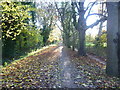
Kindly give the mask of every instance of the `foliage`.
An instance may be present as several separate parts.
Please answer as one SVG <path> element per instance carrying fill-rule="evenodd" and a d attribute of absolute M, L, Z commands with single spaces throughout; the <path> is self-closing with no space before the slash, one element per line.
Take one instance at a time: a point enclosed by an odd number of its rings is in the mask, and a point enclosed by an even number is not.
<path fill-rule="evenodd" d="M 89 35 L 86 35 L 86 42 L 93 42 L 95 40 L 93 36 L 91 34 L 87 34 Z"/>
<path fill-rule="evenodd" d="M 71 61 L 73 60 L 73 63 L 76 64 L 77 71 L 80 73 L 75 79 L 76 80 L 75 82 L 77 85 L 81 87 L 82 85 L 84 89 L 85 88 L 89 88 L 93 89 L 92 88 L 96 89 L 107 88 L 112 88 L 119 89 L 120 87 L 119 81 L 120 79 L 116 77 L 111 77 L 106 75 L 105 71 L 106 65 L 101 63 L 102 60 L 98 61 L 94 59 L 92 59 L 88 57 L 78 57 L 76 54 L 76 52 L 74 52 L 70 50 L 69 50 Z"/>
<path fill-rule="evenodd" d="M 103 32 L 102 33 L 100 37 L 96 37 L 96 39 L 94 43 L 95 43 L 95 46 L 106 47 L 107 47 L 107 35 L 105 31 Z"/>
<path fill-rule="evenodd" d="M 1 24 L 3 39 L 10 38 L 13 40 L 17 39 L 16 38 L 16 36 L 18 36 L 21 32 L 22 30 L 26 29 L 27 23 L 24 21 L 31 17 L 29 15 L 28 13 L 29 9 L 28 10 L 29 6 L 25 5 L 21 5 L 20 3 L 12 2 L 3 2 L 1 3 L 0 4 L 1 4 L 2 12 L 2 17 L 0 17 L 2 23 Z"/>
<path fill-rule="evenodd" d="M 86 36 L 86 47 L 93 47 L 94 45 L 93 41 L 94 42 L 95 41 L 94 37 L 91 36 L 91 34 L 87 35 Z"/>
<path fill-rule="evenodd" d="M 47 42 L 49 37 L 50 31 L 54 29 L 53 28 L 55 25 L 56 18 L 54 17 L 56 17 L 55 13 L 55 9 L 53 3 L 46 3 L 48 2 L 44 3 L 40 2 L 42 3 L 38 4 L 39 8 L 38 6 L 37 13 L 37 17 L 36 17 L 40 24 L 41 24 L 40 27 L 41 25 L 41 30 L 42 32 L 41 33 L 43 37 L 43 42 L 44 46 L 48 44 L 48 42 Z"/>
<path fill-rule="evenodd" d="M 16 58 L 19 58 L 19 56 L 23 55 L 28 52 L 34 49 L 40 48 L 43 44 L 43 36 L 41 34 L 41 30 L 36 27 L 33 19 L 35 19 L 32 17 L 36 17 L 32 14 L 30 13 L 34 10 L 36 9 L 32 7 L 34 4 L 25 3 L 21 2 L 17 2 L 7 1 L 5 2 L 1 2 L 0 5 L 2 8 L 2 17 L 0 17 L 0 18 L 2 22 L 0 26 L 1 26 L 2 30 L 2 38 L 3 44 L 2 48 L 3 54 L 3 63 L 6 62 L 8 62 L 9 59 L 12 60 Z"/>
<path fill-rule="evenodd" d="M 106 50 L 107 48 L 106 47 L 107 47 L 107 38 L 106 35 L 108 35 L 106 34 L 106 31 L 104 31 L 102 32 L 101 36 L 98 37 L 98 36 L 95 37 L 95 39 L 93 39 L 94 40 L 90 39 L 90 41 L 89 40 L 87 40 L 87 38 L 85 39 L 90 42 L 86 42 L 86 45 L 87 47 L 86 47 L 86 50 L 88 53 L 91 53 L 96 55 L 100 57 L 107 58 L 107 53 Z M 92 40 L 92 41 L 91 41 Z"/>
<path fill-rule="evenodd" d="M 57 54 L 55 57 L 56 52 L 53 51 L 55 50 L 57 46 L 53 45 L 55 46 L 50 46 L 46 48 L 42 49 L 41 48 L 41 53 L 40 51 L 36 53 L 33 54 L 35 55 L 30 56 L 20 60 L 12 62 L 12 63 L 7 66 L 2 68 L 3 73 L 0 76 L 4 77 L 1 79 L 2 83 L 0 86 L 4 88 L 16 88 L 14 89 L 19 88 L 17 89 L 23 88 L 25 89 L 33 87 L 34 88 L 38 88 L 38 86 L 41 87 L 47 87 L 48 83 L 47 85 L 48 81 L 51 85 L 52 87 L 55 83 L 53 76 L 55 75 L 49 72 L 56 72 L 54 71 L 58 69 L 53 65 L 57 62 L 53 62 L 55 58 L 56 61 Z M 50 56 L 51 56 L 51 58 L 47 58 Z M 49 78 L 51 75 L 51 79 Z"/>
<path fill-rule="evenodd" d="M 56 29 L 53 29 L 50 33 L 48 40 L 51 44 L 52 43 L 57 42 L 61 40 L 61 31 L 59 29 L 55 28 Z"/>

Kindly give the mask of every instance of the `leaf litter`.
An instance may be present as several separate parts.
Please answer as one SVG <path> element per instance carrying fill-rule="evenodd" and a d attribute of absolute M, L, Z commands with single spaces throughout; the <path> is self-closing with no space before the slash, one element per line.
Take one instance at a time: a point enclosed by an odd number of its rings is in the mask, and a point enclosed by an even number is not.
<path fill-rule="evenodd" d="M 31 56 L 25 58 L 19 61 L 14 62 L 7 66 L 2 68 L 2 72 L 0 75 L 2 77 L 0 81 L 2 81 L 1 87 L 4 88 L 62 88 L 60 79 L 64 77 L 59 76 L 62 70 L 59 68 L 60 52 L 59 46 L 51 46 Z M 93 60 L 86 56 L 85 57 L 81 57 L 77 56 L 77 53 L 69 49 L 65 49 L 68 54 L 70 58 L 71 63 L 74 64 L 77 71 L 78 72 L 70 72 L 74 75 L 74 84 L 76 84 L 78 89 L 79 88 L 116 88 L 120 89 L 120 79 L 116 77 L 111 77 L 106 75 L 105 72 L 105 68 L 106 66 L 94 60 Z"/>

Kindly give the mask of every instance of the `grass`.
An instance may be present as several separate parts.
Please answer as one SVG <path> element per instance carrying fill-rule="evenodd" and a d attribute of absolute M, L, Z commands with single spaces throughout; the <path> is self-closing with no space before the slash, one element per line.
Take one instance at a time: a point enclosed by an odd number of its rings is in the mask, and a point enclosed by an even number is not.
<path fill-rule="evenodd" d="M 92 47 L 96 45 L 91 42 L 86 42 L 86 47 L 90 47 L 91 46 Z"/>

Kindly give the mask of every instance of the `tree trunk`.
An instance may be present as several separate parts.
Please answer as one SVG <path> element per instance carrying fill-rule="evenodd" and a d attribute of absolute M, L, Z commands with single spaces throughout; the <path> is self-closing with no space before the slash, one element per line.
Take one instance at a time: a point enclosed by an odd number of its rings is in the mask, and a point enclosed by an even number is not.
<path fill-rule="evenodd" d="M 67 33 L 65 34 L 66 38 L 65 37 L 66 41 L 66 45 L 69 49 L 70 47 L 70 43 L 69 34 Z"/>
<path fill-rule="evenodd" d="M 85 30 L 83 29 L 79 31 L 79 45 L 78 54 L 81 56 L 85 56 L 86 55 L 85 48 Z"/>
<path fill-rule="evenodd" d="M 87 55 L 86 54 L 85 49 L 85 33 L 86 29 L 85 31 L 86 26 L 86 22 L 84 18 L 85 13 L 84 8 L 84 2 L 79 2 L 80 9 L 77 11 L 79 12 L 78 25 L 79 39 L 79 44 L 78 55 L 83 56 Z"/>
<path fill-rule="evenodd" d="M 0 65 L 2 65 L 2 45 L 3 47 L 2 38 L 2 30 L 0 26 Z M 1 13 L 0 15 L 1 17 Z M 0 22 L 1 24 L 1 20 Z"/>
<path fill-rule="evenodd" d="M 107 58 L 108 56 L 107 62 L 106 73 L 111 76 L 120 76 L 120 70 L 119 72 L 120 68 L 120 64 L 119 55 L 120 55 L 118 47 L 118 37 L 117 33 L 119 33 L 120 31 L 120 27 L 119 25 L 120 21 L 120 17 L 119 13 L 120 15 L 119 4 L 118 2 L 108 2 L 107 5 L 108 13 L 108 17 L 107 32 L 107 46 L 108 44 L 107 51 Z"/>
<path fill-rule="evenodd" d="M 75 48 L 75 39 L 76 41 L 75 34 L 75 33 L 72 29 L 73 36 L 72 45 L 72 49 L 74 52 Z"/>
<path fill-rule="evenodd" d="M 98 37 L 100 37 L 102 33 L 102 28 L 103 22 L 104 21 L 100 22 L 99 30 L 98 35 Z"/>
<path fill-rule="evenodd" d="M 120 78 L 120 26 L 118 28 L 118 34 L 117 32 L 118 40 L 118 45 L 117 50 L 118 62 L 118 75 Z M 118 19 L 118 23 L 120 24 L 120 1 L 118 4 L 118 14 L 119 18 Z"/>

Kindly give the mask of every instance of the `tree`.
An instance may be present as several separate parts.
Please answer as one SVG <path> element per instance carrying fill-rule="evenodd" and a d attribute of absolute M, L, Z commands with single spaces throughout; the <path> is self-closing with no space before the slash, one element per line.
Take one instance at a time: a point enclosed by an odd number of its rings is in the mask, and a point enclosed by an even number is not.
<path fill-rule="evenodd" d="M 57 28 L 55 27 L 54 29 L 50 31 L 50 33 L 48 41 L 51 43 L 55 43 L 60 41 L 61 39 L 61 31 Z"/>
<path fill-rule="evenodd" d="M 80 45 L 78 47 L 78 54 L 82 56 L 86 55 L 85 48 L 85 33 L 87 29 L 92 28 L 97 25 L 102 21 L 103 23 L 106 19 L 106 16 L 101 13 L 91 13 L 92 7 L 98 2 L 90 2 L 86 8 L 84 7 L 84 3 L 86 2 L 72 2 L 70 6 L 69 2 L 62 2 L 61 8 L 60 6 L 59 8 L 56 2 L 56 7 L 60 17 L 60 21 L 62 25 L 63 29 L 63 40 L 66 46 L 70 47 L 71 45 L 70 46 L 70 41 L 69 39 L 71 35 L 71 31 L 73 31 L 73 30 L 78 33 L 78 41 L 77 39 L 78 43 L 76 44 Z M 99 20 L 98 20 L 92 24 L 88 26 L 87 27 L 86 22 L 89 16 L 91 16 L 92 15 L 96 15 L 101 16 Z M 68 20 L 70 15 L 71 17 L 70 19 L 67 23 L 67 18 Z M 72 33 L 74 38 L 75 40 L 75 38 L 74 35 L 75 36 L 73 32 Z M 67 25 L 71 25 L 70 26 L 66 28 Z M 76 43 L 74 41 L 75 41 L 74 39 L 73 41 L 72 43 Z M 74 44 L 73 47 L 74 49 Z M 85 16 L 86 14 L 86 18 Z"/>
<path fill-rule="evenodd" d="M 35 24 L 35 20 L 34 22 L 33 17 L 35 16 L 30 13 L 34 10 L 35 11 L 33 8 L 32 1 L 31 3 L 17 2 L 8 1 L 4 2 L 1 2 L 0 5 L 2 9 L 2 17 L 0 17 L 1 21 L 2 36 L 2 40 L 3 44 L 2 47 L 2 52 L 3 60 L 8 59 L 12 60 L 18 58 L 22 55 L 32 50 L 33 49 L 39 48 L 42 44 L 43 41 L 40 29 L 37 29 Z M 3 62 L 4 64 L 4 61 Z"/>
<path fill-rule="evenodd" d="M 38 9 L 37 10 L 37 19 L 39 24 L 40 22 L 42 32 L 40 33 L 44 36 L 43 37 L 44 46 L 48 44 L 47 42 L 49 37 L 50 32 L 53 28 L 55 24 L 55 18 L 56 20 L 55 15 L 55 9 L 53 4 L 51 3 L 46 3 L 48 2 L 44 3 L 46 2 L 41 2 L 37 4 Z"/>
<path fill-rule="evenodd" d="M 119 16 L 120 12 L 120 8 L 119 7 L 120 3 L 118 2 L 107 2 L 108 15 L 107 32 L 107 46 L 108 44 L 107 51 L 107 58 L 108 56 L 107 63 L 106 72 L 108 75 L 115 76 L 120 76 L 120 31 L 119 27 L 120 29 L 119 23 L 120 25 L 120 14 Z"/>
<path fill-rule="evenodd" d="M 107 8 L 106 10 L 106 3 L 104 2 L 100 2 L 99 6 L 97 7 L 99 8 L 98 11 L 99 13 L 104 15 L 105 17 L 107 13 L 106 14 L 107 10 L 106 12 Z M 103 27 L 104 21 L 101 21 L 99 25 L 99 29 L 98 36 L 99 38 L 101 36 L 102 32 L 104 25 Z M 101 18 L 101 14 L 99 17 Z"/>
<path fill-rule="evenodd" d="M 3 2 L 1 3 L 2 11 L 2 17 L 0 17 L 1 21 L 2 21 L 1 26 L 2 30 L 2 34 L 3 48 L 3 57 L 13 57 L 15 52 L 15 49 L 16 37 L 20 35 L 22 31 L 24 31 L 26 28 L 27 23 L 23 21 L 25 21 L 27 18 L 31 18 L 30 17 L 28 14 L 28 6 L 22 5 L 20 4 L 22 3 L 7 1 L 9 2 Z"/>
<path fill-rule="evenodd" d="M 94 43 L 96 47 L 107 47 L 107 32 L 106 31 L 102 31 L 100 36 L 97 36 Z"/>
<path fill-rule="evenodd" d="M 68 4 L 68 2 L 64 3 L 63 1 L 61 4 L 61 6 L 59 9 L 58 4 L 59 3 L 55 3 L 56 8 L 58 12 L 58 17 L 60 18 L 58 18 L 61 23 L 62 27 L 62 35 L 64 44 L 69 48 L 70 48 L 70 44 L 69 37 L 70 36 L 68 30 L 71 30 L 67 28 L 69 27 L 66 25 L 69 25 L 67 21 L 68 19 L 68 15 L 66 15 Z"/>
<path fill-rule="evenodd" d="M 74 13 L 75 11 L 75 9 L 70 6 L 72 5 L 68 2 L 64 2 L 66 3 L 62 2 L 60 3 L 55 3 L 57 11 L 58 11 L 58 19 L 61 23 L 62 28 L 61 32 L 62 30 L 63 43 L 69 48 L 71 48 L 71 45 L 73 50 L 74 50 L 76 46 L 75 43 L 76 45 L 77 37 L 77 30 L 75 30 L 74 24 L 72 20 L 72 16 L 73 18 L 76 13 Z"/>
<path fill-rule="evenodd" d="M 91 13 L 92 8 L 96 3 L 96 1 L 92 3 L 88 4 L 87 8 L 85 9 L 84 5 L 85 1 L 84 2 L 80 2 L 76 3 L 78 2 L 73 2 L 73 4 L 77 9 L 78 14 L 79 18 L 78 17 L 77 27 L 75 26 L 77 29 L 79 33 L 79 45 L 78 54 L 81 56 L 85 56 L 86 55 L 85 48 L 85 33 L 87 29 L 92 28 L 97 25 L 100 23 L 98 22 L 101 22 L 102 20 L 102 22 L 106 20 L 107 19 L 106 16 L 103 15 L 98 13 Z M 88 26 L 87 27 L 86 22 L 89 16 L 91 16 L 92 15 L 101 15 L 102 17 L 98 20 L 92 24 Z M 86 17 L 85 16 L 84 18 L 85 14 L 87 14 Z M 73 19 L 75 19 L 74 17 Z"/>

